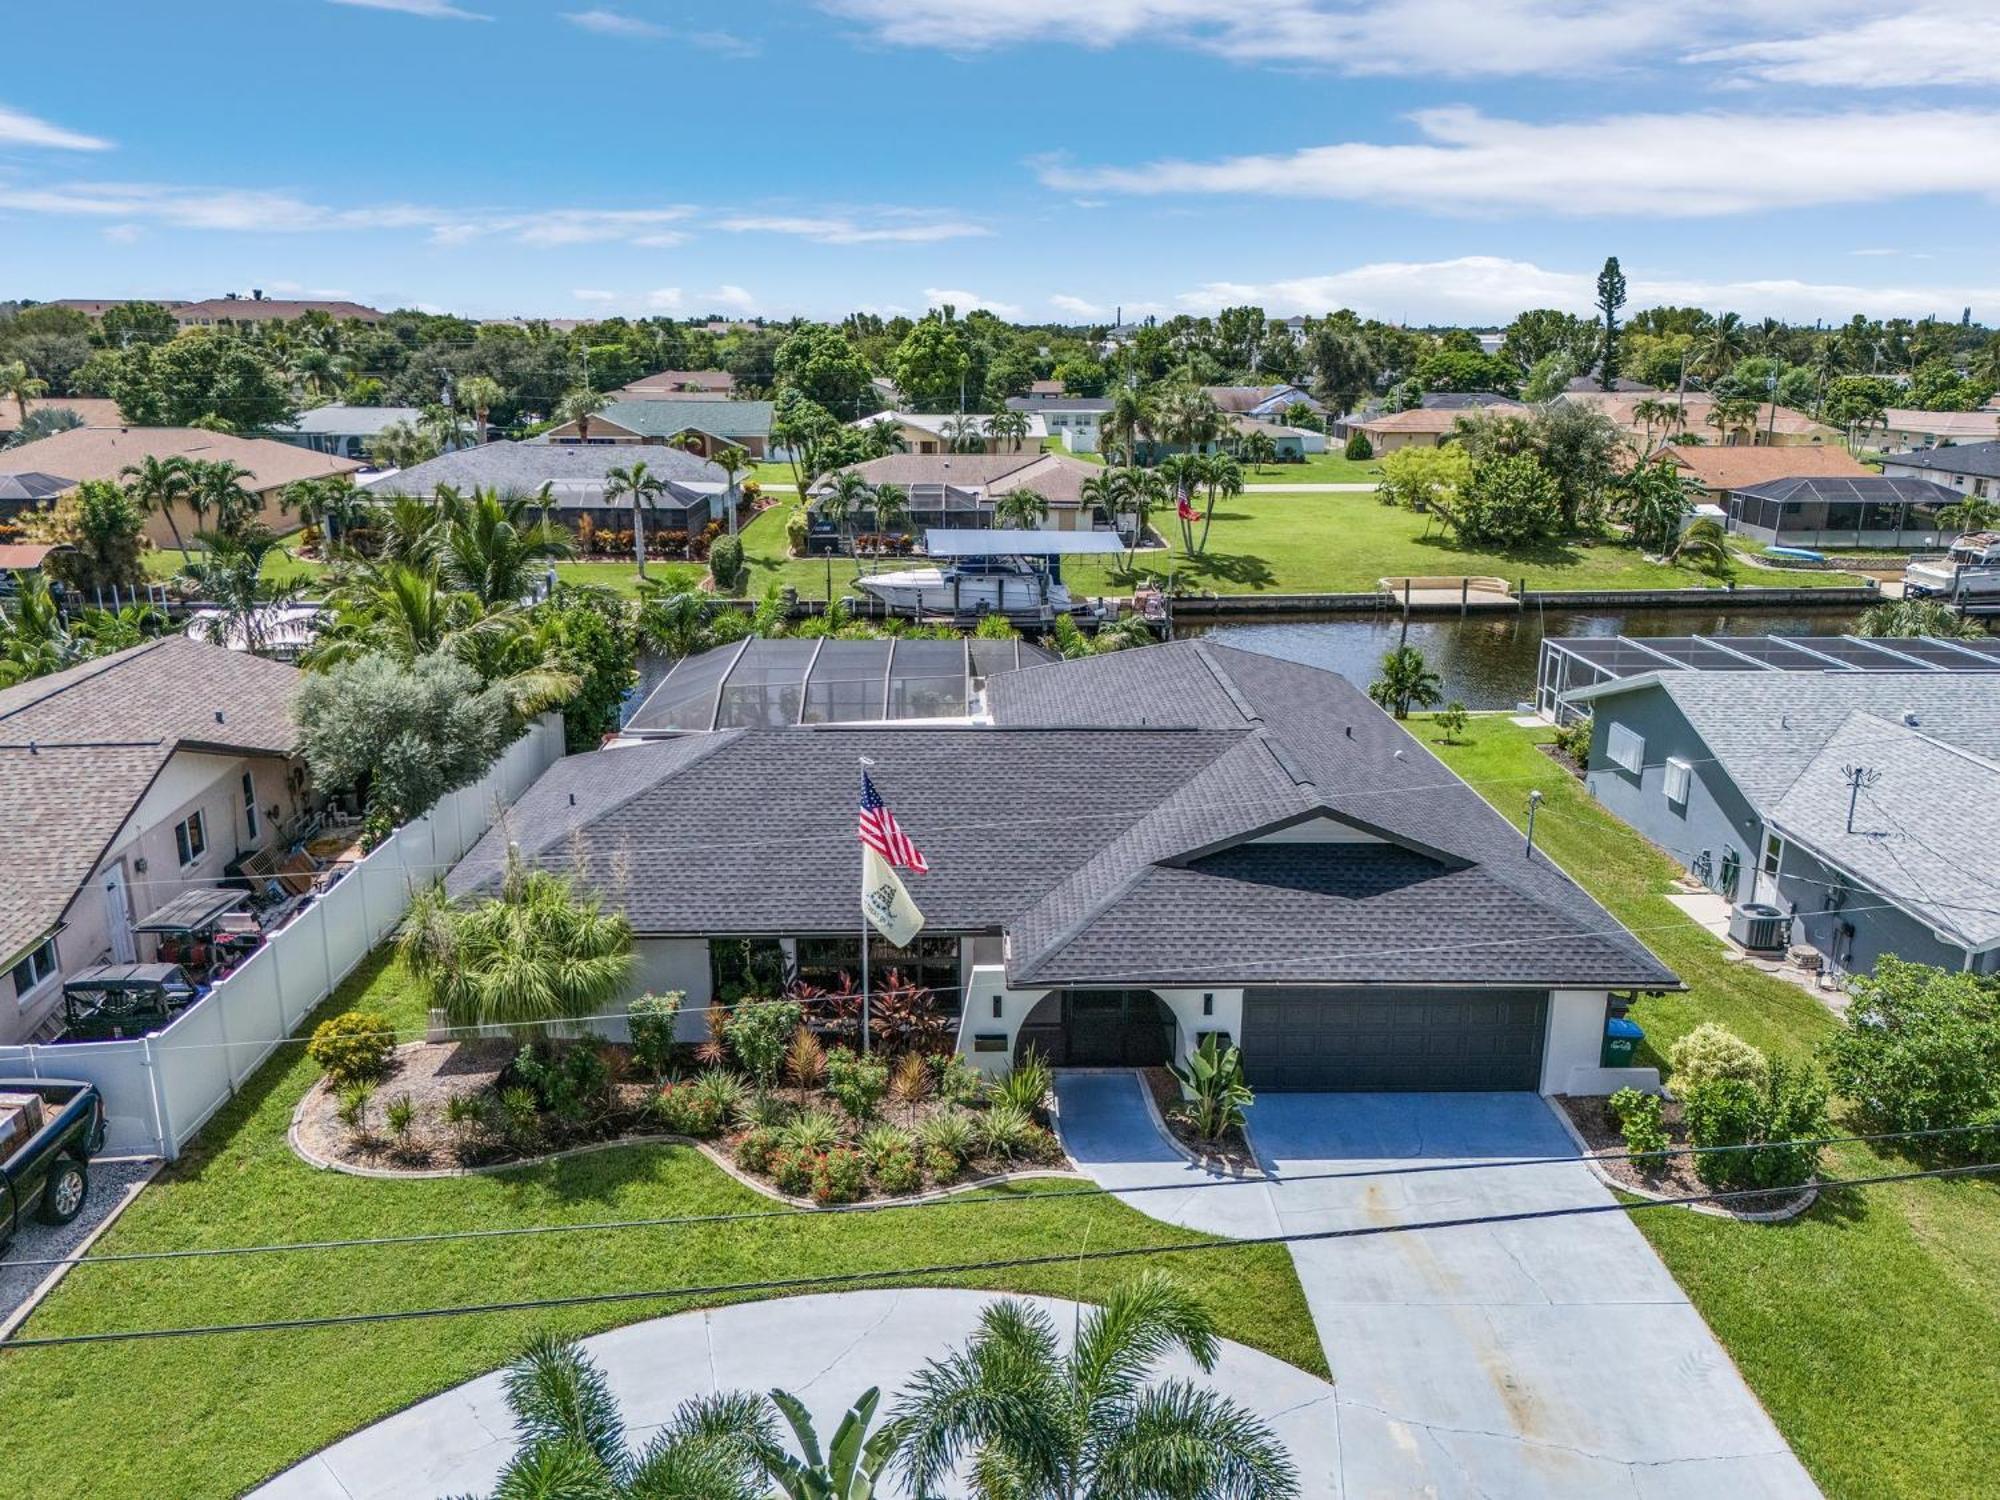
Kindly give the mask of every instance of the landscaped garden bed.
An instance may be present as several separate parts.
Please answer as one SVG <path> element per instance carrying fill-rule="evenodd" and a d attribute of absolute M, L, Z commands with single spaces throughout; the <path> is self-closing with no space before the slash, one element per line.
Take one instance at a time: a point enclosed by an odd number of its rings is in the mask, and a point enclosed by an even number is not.
<path fill-rule="evenodd" d="M 1598 1169 L 1623 1189 L 1642 1196 L 1658 1198 L 1698 1197 L 1715 1191 L 1696 1171 L 1697 1156 L 1689 1154 L 1667 1156 L 1653 1162 L 1631 1159 L 1619 1119 L 1605 1096 L 1559 1095 L 1556 1100 L 1590 1152 Z M 1760 1218 L 1784 1215 L 1810 1206 L 1815 1191 L 1809 1187 L 1754 1194 L 1699 1206 L 1736 1217 Z M 1679 1100 L 1662 1100 L 1661 1121 L 1670 1150 L 1680 1150 L 1693 1144 Z"/>
<path fill-rule="evenodd" d="M 1263 1175 L 1263 1168 L 1250 1145 L 1242 1122 L 1233 1119 L 1221 1125 L 1218 1135 L 1206 1136 L 1177 1075 L 1168 1067 L 1143 1069 L 1142 1076 L 1171 1138 L 1189 1157 L 1211 1170 L 1235 1176 Z"/>

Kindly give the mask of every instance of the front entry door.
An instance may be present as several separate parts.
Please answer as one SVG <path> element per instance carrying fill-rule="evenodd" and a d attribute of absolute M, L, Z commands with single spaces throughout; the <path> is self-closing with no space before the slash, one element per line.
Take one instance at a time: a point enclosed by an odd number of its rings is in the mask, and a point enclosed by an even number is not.
<path fill-rule="evenodd" d="M 136 962 L 136 956 L 131 913 L 122 863 L 114 862 L 105 869 L 100 883 L 104 903 L 110 953 L 114 963 L 127 964 Z"/>
<path fill-rule="evenodd" d="M 1128 991 L 1070 991 L 1064 997 L 1065 1061 L 1071 1066 L 1145 1067 L 1165 1065 L 1172 1052 L 1172 1015 L 1151 990 Z"/>

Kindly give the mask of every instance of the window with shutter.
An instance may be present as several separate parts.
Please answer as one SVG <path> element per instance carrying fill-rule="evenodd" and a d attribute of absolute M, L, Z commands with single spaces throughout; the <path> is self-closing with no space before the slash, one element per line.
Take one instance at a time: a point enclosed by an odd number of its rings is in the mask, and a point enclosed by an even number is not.
<path fill-rule="evenodd" d="M 1606 748 L 1608 757 L 1612 763 L 1635 774 L 1643 769 L 1645 743 L 1644 738 L 1621 724 L 1612 724 L 1609 729 Z"/>

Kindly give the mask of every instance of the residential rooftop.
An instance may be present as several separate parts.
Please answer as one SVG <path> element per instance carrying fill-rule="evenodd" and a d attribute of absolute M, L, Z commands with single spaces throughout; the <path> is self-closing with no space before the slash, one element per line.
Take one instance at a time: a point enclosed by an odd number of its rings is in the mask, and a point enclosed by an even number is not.
<path fill-rule="evenodd" d="M 249 472 L 245 487 L 258 494 L 299 481 L 358 471 L 362 464 L 287 443 L 181 427 L 82 427 L 0 451 L 0 473 L 39 472 L 64 476 L 75 482 L 92 479 L 118 480 L 122 469 L 151 457 L 234 463 Z"/>

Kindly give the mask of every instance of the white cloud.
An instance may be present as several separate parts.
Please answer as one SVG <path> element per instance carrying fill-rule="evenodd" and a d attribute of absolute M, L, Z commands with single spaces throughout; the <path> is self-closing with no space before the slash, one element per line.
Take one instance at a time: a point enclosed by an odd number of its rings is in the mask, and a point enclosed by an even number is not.
<path fill-rule="evenodd" d="M 654 39 L 668 35 L 667 28 L 641 18 L 626 15 L 622 13 L 599 8 L 578 12 L 563 12 L 562 18 L 579 28 L 603 35 L 632 39 Z"/>
<path fill-rule="evenodd" d="M 760 215 L 736 215 L 717 221 L 717 227 L 730 232 L 763 232 L 797 236 L 827 244 L 904 243 L 930 243 L 961 238 L 987 236 L 989 229 L 973 222 L 895 214 L 882 223 L 865 224 L 840 216 Z"/>
<path fill-rule="evenodd" d="M 0 104 L 0 145 L 88 151 L 111 150 L 111 141 L 70 130 L 21 111 Z"/>
<path fill-rule="evenodd" d="M 469 21 L 491 21 L 491 16 L 466 10 L 446 0 L 331 0 L 332 3 L 362 8 L 390 11 L 428 19 L 443 19 Z"/>
<path fill-rule="evenodd" d="M 1967 145 L 2000 134 L 2000 112 L 1965 109 L 1776 114 L 1712 112 L 1610 116 L 1584 122 L 1547 124 L 1495 118 L 1468 106 L 1421 110 L 1411 117 L 1421 139 L 1411 143 L 1348 142 L 1210 161 L 1165 160 L 1128 167 L 1075 167 L 1051 160 L 1038 163 L 1043 182 L 1056 188 L 1146 194 L 1217 193 L 1348 200 L 1446 211 L 1658 218 L 1735 214 L 1834 203 L 1871 203 L 1929 195 L 2000 194 L 2000 154 Z M 1672 159 L 1672 172 L 1655 170 L 1662 158 Z"/>
<path fill-rule="evenodd" d="M 1596 266 L 1569 270 L 1548 269 L 1532 262 L 1488 256 L 1467 256 L 1442 261 L 1369 263 L 1334 272 L 1261 283 L 1215 281 L 1180 295 L 1176 300 L 1185 312 L 1212 312 L 1227 305 L 1257 304 L 1276 317 L 1299 313 L 1318 315 L 1346 306 L 1365 316 L 1417 324 L 1506 322 L 1527 307 L 1554 307 L 1587 314 L 1593 306 Z M 1769 315 L 1794 320 L 1844 320 L 1859 311 L 1875 316 L 1957 316 L 1961 307 L 2000 305 L 2000 287 L 1876 287 L 1795 280 L 1713 280 L 1643 271 L 1628 263 L 1628 307 L 1693 303 L 1717 310 L 1736 310 L 1753 319 Z"/>
<path fill-rule="evenodd" d="M 993 299 L 970 290 L 950 288 L 927 287 L 923 290 L 927 305 L 935 307 L 950 303 L 960 315 L 979 309 L 987 310 L 1003 318 L 1018 318 L 1022 310 L 1019 305 Z"/>
<path fill-rule="evenodd" d="M 757 307 L 757 300 L 753 294 L 741 286 L 725 283 L 705 295 L 706 305 L 728 311 L 746 313 L 754 312 Z"/>
<path fill-rule="evenodd" d="M 681 289 L 677 287 L 657 288 L 647 294 L 646 303 L 649 309 L 656 311 L 672 311 L 680 309 L 683 305 L 684 299 Z"/>
<path fill-rule="evenodd" d="M 756 56 L 761 52 L 761 43 L 723 30 L 703 30 L 689 33 L 686 38 L 692 45 L 723 56 L 745 58 Z"/>
<path fill-rule="evenodd" d="M 1054 294 L 1049 299 L 1050 305 L 1060 311 L 1084 318 L 1099 318 L 1107 310 L 1102 306 L 1073 295 L 1065 294 Z"/>
<path fill-rule="evenodd" d="M 620 294 L 615 291 L 602 289 L 573 289 L 571 295 L 576 301 L 601 304 L 614 302 L 618 300 Z"/>
<path fill-rule="evenodd" d="M 132 244 L 142 238 L 144 231 L 140 225 L 125 223 L 107 226 L 102 232 L 103 239 L 114 244 Z"/>
<path fill-rule="evenodd" d="M 1684 60 L 1697 65 L 1723 64 L 1740 76 L 1773 83 L 1864 89 L 1949 85 L 1982 86 L 2000 85 L 2000 11 L 1988 0 L 1945 0 L 1910 7 L 1897 13 L 1860 16 L 1850 25 L 1830 25 L 1803 35 L 1746 41 L 1689 53 Z"/>

